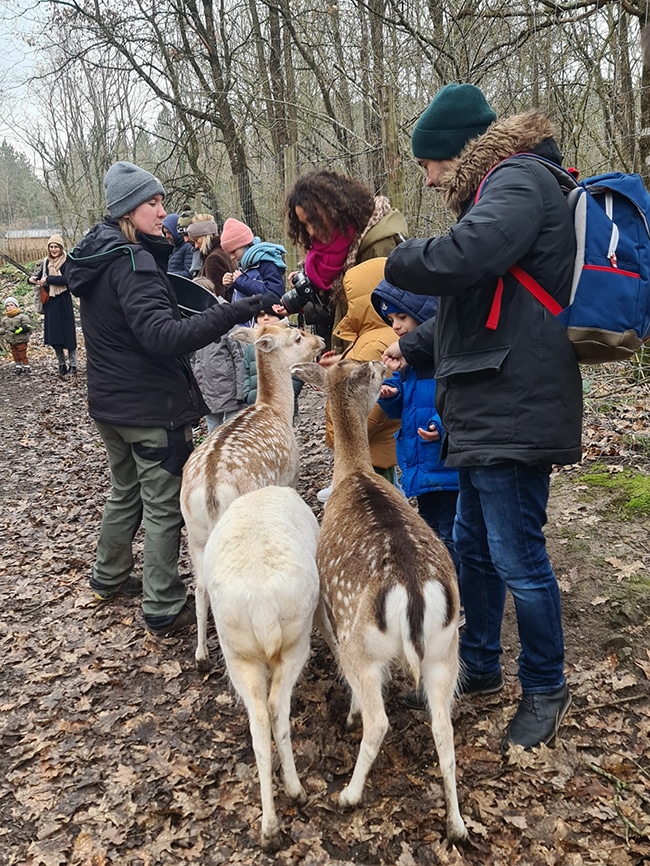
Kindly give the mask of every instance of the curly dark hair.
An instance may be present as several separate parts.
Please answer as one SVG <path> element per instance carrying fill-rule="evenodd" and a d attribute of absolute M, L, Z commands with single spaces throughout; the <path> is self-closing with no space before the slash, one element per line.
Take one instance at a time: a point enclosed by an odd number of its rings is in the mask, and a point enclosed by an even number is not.
<path fill-rule="evenodd" d="M 313 170 L 300 175 L 287 196 L 285 206 L 288 234 L 291 240 L 307 250 L 311 248 L 311 239 L 305 227 L 298 219 L 294 207 L 299 206 L 303 208 L 310 223 L 323 230 L 324 235 L 329 231 L 322 217 L 323 212 L 332 224 L 343 234 L 347 234 L 350 224 L 355 228 L 355 235 L 364 229 L 374 210 L 375 204 L 373 194 L 360 182 L 352 177 L 325 170 Z"/>

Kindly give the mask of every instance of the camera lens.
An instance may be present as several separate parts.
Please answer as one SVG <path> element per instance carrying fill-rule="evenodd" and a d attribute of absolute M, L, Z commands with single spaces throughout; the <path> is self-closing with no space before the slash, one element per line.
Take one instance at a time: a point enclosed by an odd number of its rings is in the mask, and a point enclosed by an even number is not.
<path fill-rule="evenodd" d="M 281 297 L 281 302 L 285 309 L 291 313 L 295 313 L 299 312 L 303 305 L 303 301 L 299 294 L 295 289 L 291 289 Z"/>

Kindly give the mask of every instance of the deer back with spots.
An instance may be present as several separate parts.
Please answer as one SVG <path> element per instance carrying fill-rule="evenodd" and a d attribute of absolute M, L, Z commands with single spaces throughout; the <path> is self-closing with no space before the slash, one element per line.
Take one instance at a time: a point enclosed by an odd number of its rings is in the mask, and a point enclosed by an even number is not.
<path fill-rule="evenodd" d="M 294 395 L 290 368 L 294 364 L 311 360 L 325 348 L 322 339 L 280 322 L 258 328 L 240 328 L 233 331 L 229 338 L 255 345 L 258 382 L 257 402 L 220 426 L 192 454 L 184 467 L 181 491 L 181 508 L 187 529 L 188 543 L 196 578 L 197 642 L 196 661 L 200 670 L 209 669 L 209 662 L 206 638 L 208 601 L 203 582 L 203 557 L 205 546 L 212 530 L 231 503 L 244 494 L 269 485 L 294 486 L 297 481 L 299 468 L 299 450 L 293 427 Z"/>
<path fill-rule="evenodd" d="M 327 395 L 334 428 L 334 463 L 333 490 L 324 512 L 318 546 L 317 561 L 324 603 L 337 637 L 339 665 L 353 692 L 348 725 L 361 713 L 363 725 L 363 739 L 351 781 L 338 798 L 342 807 L 356 806 L 361 799 L 365 782 L 389 726 L 381 692 L 392 662 L 400 663 L 411 672 L 416 688 L 421 681 L 428 700 L 447 804 L 447 836 L 456 841 L 468 836 L 458 808 L 451 709 L 458 673 L 458 637 L 459 597 L 455 569 L 446 548 L 399 491 L 373 470 L 368 444 L 367 416 L 377 397 L 387 369 L 378 361 L 363 363 L 345 360 L 325 371 L 316 364 L 301 365 L 293 370 L 305 380 L 323 388 Z"/>

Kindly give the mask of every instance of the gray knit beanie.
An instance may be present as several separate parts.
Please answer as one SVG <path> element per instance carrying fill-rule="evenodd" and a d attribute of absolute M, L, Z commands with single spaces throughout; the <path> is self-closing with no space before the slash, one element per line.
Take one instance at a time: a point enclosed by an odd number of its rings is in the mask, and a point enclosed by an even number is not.
<path fill-rule="evenodd" d="M 150 200 L 156 195 L 165 195 L 164 189 L 159 179 L 149 172 L 127 161 L 121 161 L 112 165 L 108 170 L 103 181 L 105 190 L 106 203 L 109 214 L 116 218 L 122 217 L 146 201 Z"/>
<path fill-rule="evenodd" d="M 470 84 L 448 84 L 441 89 L 418 120 L 412 134 L 411 141 L 413 154 L 416 159 L 445 160 L 453 159 L 458 156 L 469 141 L 484 133 L 496 119 L 496 115 L 479 88 Z"/>

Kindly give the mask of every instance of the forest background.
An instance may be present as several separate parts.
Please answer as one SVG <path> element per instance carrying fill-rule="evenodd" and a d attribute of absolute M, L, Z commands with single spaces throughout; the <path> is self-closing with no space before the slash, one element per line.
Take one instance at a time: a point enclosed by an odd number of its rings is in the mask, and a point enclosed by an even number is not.
<path fill-rule="evenodd" d="M 334 4 L 319 0 L 188 0 L 57 0 L 29 3 L 0 1 L 8 58 L 21 46 L 25 62 L 6 62 L 0 84 L 0 127 L 8 131 L 0 148 L 0 234 L 37 225 L 61 230 L 70 245 L 104 213 L 102 177 L 114 160 L 127 159 L 155 172 L 165 184 L 168 211 L 187 205 L 214 214 L 219 223 L 231 215 L 245 220 L 263 239 L 286 242 L 281 203 L 297 174 L 312 167 L 326 167 L 353 174 L 405 212 L 411 234 L 421 236 L 445 229 L 449 218 L 436 196 L 425 194 L 422 177 L 411 157 L 409 135 L 419 114 L 441 86 L 453 80 L 479 84 L 501 117 L 535 107 L 554 117 L 567 165 L 579 166 L 584 176 L 609 170 L 637 171 L 650 180 L 650 68 L 643 63 L 639 34 L 648 17 L 648 5 L 624 0 L 575 0 L 563 3 L 534 0 L 347 0 Z"/>

